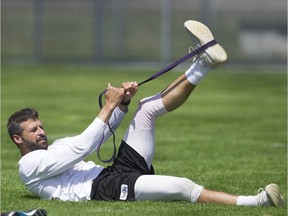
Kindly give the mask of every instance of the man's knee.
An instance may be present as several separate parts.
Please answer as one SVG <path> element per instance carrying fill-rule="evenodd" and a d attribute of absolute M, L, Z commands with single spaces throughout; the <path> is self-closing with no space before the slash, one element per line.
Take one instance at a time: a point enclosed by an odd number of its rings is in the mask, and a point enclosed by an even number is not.
<path fill-rule="evenodd" d="M 197 202 L 198 199 L 203 188 L 204 187 L 197 184 L 191 180 L 187 178 L 179 178 L 179 182 L 181 186 L 181 190 L 187 198 L 189 198 L 190 201 L 194 203 Z"/>
<path fill-rule="evenodd" d="M 146 116 L 147 115 L 151 117 L 156 116 L 160 116 L 166 113 L 167 111 L 164 106 L 162 100 L 161 93 L 158 93 L 158 94 L 148 97 L 141 99 L 138 105 L 138 112 L 144 112 Z"/>

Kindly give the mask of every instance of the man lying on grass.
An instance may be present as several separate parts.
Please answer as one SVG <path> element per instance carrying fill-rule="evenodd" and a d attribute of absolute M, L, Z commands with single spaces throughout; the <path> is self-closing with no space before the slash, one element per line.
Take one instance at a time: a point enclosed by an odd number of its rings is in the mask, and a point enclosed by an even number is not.
<path fill-rule="evenodd" d="M 109 84 L 105 96 L 105 104 L 93 122 L 79 135 L 57 140 L 49 146 L 44 128 L 36 110 L 29 108 L 18 111 L 9 118 L 7 126 L 10 137 L 20 150 L 22 157 L 19 162 L 19 169 L 20 177 L 27 189 L 43 199 L 58 199 L 64 201 L 103 200 L 115 200 L 132 201 L 155 200 L 163 201 L 184 200 L 194 203 L 199 202 L 246 206 L 262 206 L 266 205 L 279 206 L 284 204 L 277 185 L 273 183 L 268 185 L 254 196 L 241 196 L 209 190 L 189 179 L 171 176 L 155 175 L 152 163 L 154 155 L 154 138 L 155 122 L 157 118 L 176 109 L 183 104 L 200 81 L 209 71 L 225 61 L 227 57 L 225 50 L 218 44 L 208 48 L 194 59 L 190 68 L 160 93 L 141 100 L 134 116 L 124 136 L 116 157 L 112 165 L 105 168 L 90 161 L 86 162 L 83 161 L 86 157 L 97 150 L 109 137 L 111 133 L 108 126 L 108 122 L 114 132 L 118 127 L 128 110 L 129 102 L 136 93 L 138 86 L 136 82 L 124 82 L 121 88 L 116 88 Z M 213 36 L 209 29 L 204 25 L 195 21 L 190 21 L 184 24 L 198 42 L 200 46 L 212 40 Z"/>

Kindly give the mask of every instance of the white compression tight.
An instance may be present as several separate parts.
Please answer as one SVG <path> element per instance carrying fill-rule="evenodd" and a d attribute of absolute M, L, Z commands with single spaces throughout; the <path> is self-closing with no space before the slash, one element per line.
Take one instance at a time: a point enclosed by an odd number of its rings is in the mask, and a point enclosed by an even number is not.
<path fill-rule="evenodd" d="M 124 136 L 123 140 L 141 155 L 145 160 L 150 169 L 152 162 L 154 155 L 154 132 L 156 118 L 167 113 L 167 111 L 162 102 L 161 94 L 160 93 L 144 99 L 140 101 L 138 108 Z M 138 178 L 135 184 L 135 198 L 137 201 L 148 200 L 161 200 L 165 201 L 180 200 L 184 200 L 196 202 L 203 188 L 187 178 L 182 178 L 170 176 L 152 175 L 143 175 Z"/>
<path fill-rule="evenodd" d="M 153 201 L 165 201 L 184 200 L 189 201 L 195 203 L 198 199 L 203 188 L 204 187 L 198 185 L 189 179 L 170 176 L 154 175 L 141 175 L 137 180 L 135 184 L 135 197 L 136 201 L 152 200 Z"/>

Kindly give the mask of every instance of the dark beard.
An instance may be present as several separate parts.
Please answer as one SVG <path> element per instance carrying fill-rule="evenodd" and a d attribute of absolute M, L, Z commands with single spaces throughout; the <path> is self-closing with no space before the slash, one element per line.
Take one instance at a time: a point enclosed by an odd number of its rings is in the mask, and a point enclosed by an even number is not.
<path fill-rule="evenodd" d="M 40 137 L 42 138 L 36 140 L 36 142 L 32 142 L 24 139 L 22 137 L 23 143 L 28 149 L 32 151 L 36 150 L 43 149 L 47 150 L 47 145 L 46 145 L 42 146 L 44 145 L 39 145 L 39 141 L 42 141 L 43 139 L 43 137 Z M 47 144 L 47 138 L 45 136 L 46 141 L 46 144 Z"/>

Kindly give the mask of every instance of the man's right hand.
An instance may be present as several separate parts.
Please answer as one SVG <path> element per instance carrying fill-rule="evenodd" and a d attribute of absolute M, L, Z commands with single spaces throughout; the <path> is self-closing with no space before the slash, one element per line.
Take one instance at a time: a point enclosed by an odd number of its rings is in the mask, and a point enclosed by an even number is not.
<path fill-rule="evenodd" d="M 106 123 L 108 123 L 110 118 L 112 114 L 114 109 L 120 104 L 123 98 L 124 94 L 125 93 L 124 88 L 118 88 L 114 87 L 109 83 L 107 88 L 107 92 L 105 94 L 105 103 L 98 116 L 98 117 Z"/>

